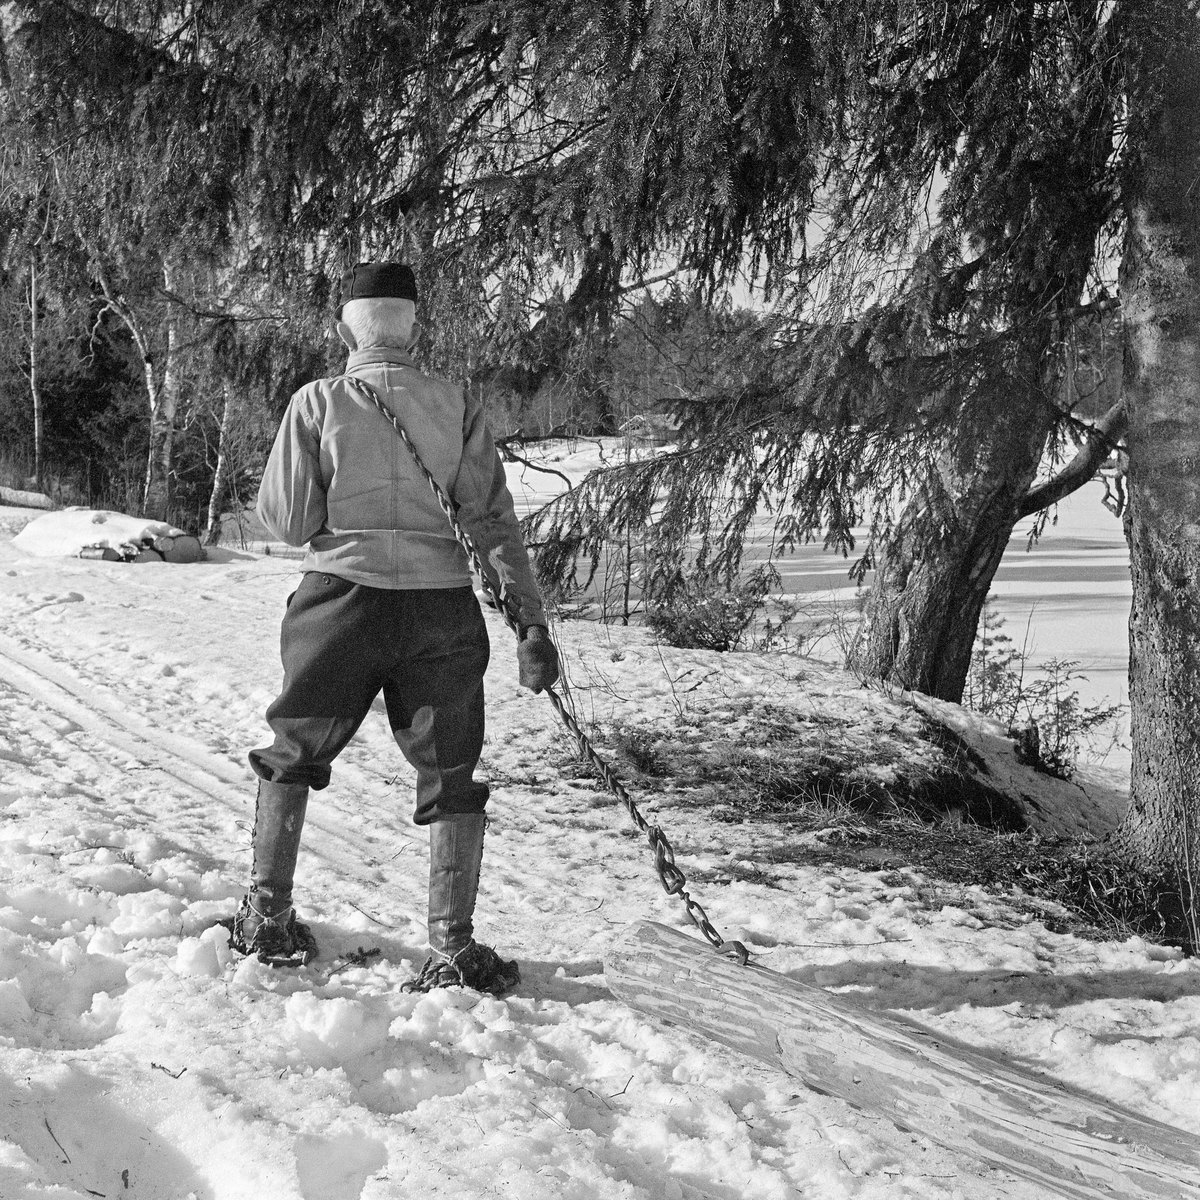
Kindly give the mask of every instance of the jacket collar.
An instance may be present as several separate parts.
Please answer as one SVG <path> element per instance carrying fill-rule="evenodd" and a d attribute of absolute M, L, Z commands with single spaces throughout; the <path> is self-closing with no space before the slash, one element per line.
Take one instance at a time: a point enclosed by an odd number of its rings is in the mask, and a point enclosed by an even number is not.
<path fill-rule="evenodd" d="M 394 365 L 415 366 L 414 360 L 404 351 L 397 348 L 381 347 L 371 347 L 350 352 L 347 361 L 347 373 L 351 373 L 357 368 L 375 365 Z"/>

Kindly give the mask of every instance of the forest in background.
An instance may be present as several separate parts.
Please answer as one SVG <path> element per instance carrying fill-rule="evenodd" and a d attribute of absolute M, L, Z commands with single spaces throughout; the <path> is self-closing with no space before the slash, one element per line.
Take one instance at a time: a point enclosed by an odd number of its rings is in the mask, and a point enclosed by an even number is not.
<path fill-rule="evenodd" d="M 848 662 L 861 676 L 960 700 L 986 595 L 1016 521 L 1047 510 L 1115 454 L 1126 479 L 1134 598 L 1131 622 L 1132 804 L 1117 841 L 1131 859 L 1174 879 L 1180 936 L 1197 942 L 1200 805 L 1200 480 L 1195 362 L 1200 358 L 1199 26 L 1194 0 L 985 0 L 683 3 L 383 2 L 230 3 L 225 0 L 43 0 L 3 6 L 1 288 L 10 323 L 2 370 L 9 469 L 56 474 L 121 506 L 203 527 L 211 500 L 248 493 L 277 413 L 296 383 L 341 365 L 326 331 L 332 290 L 346 263 L 373 257 L 411 260 L 424 294 L 425 364 L 484 391 L 499 433 L 618 429 L 630 404 L 670 401 L 672 451 L 600 471 L 533 518 L 528 530 L 547 589 L 565 595 L 611 541 L 650 531 L 639 586 L 664 603 L 685 587 L 734 587 L 748 529 L 768 509 L 778 552 L 815 538 L 875 570 Z M 647 387 L 646 354 L 674 338 L 685 347 L 662 371 Z M 763 303 L 752 315 L 733 310 L 728 296 L 748 278 Z"/>
<path fill-rule="evenodd" d="M 105 311 L 105 300 L 85 287 L 72 297 L 65 279 L 8 272 L 1 297 L 13 333 L 0 360 L 0 484 L 45 492 L 59 505 L 83 504 L 131 513 L 143 512 L 150 436 L 150 413 L 139 350 L 125 323 Z M 714 308 L 669 287 L 632 299 L 587 361 L 536 374 L 506 366 L 485 367 L 459 380 L 482 396 L 494 433 L 507 452 L 547 438 L 617 435 L 627 431 L 639 442 L 670 429 L 673 404 L 731 383 L 738 370 L 736 336 L 761 322 L 756 313 Z M 346 350 L 332 333 L 332 321 L 312 320 L 311 342 L 270 339 L 250 371 L 240 363 L 232 380 L 213 365 L 234 348 L 221 342 L 233 334 L 218 321 L 200 322 L 187 313 L 177 318 L 172 370 L 177 394 L 166 519 L 213 542 L 221 535 L 220 516 L 253 504 L 261 472 L 284 406 L 292 392 L 309 379 L 343 370 Z M 30 362 L 41 405 L 42 451 L 37 462 Z M 31 282 L 37 289 L 36 344 L 32 335 Z M 436 343 L 437 330 L 427 329 L 422 340 Z"/>

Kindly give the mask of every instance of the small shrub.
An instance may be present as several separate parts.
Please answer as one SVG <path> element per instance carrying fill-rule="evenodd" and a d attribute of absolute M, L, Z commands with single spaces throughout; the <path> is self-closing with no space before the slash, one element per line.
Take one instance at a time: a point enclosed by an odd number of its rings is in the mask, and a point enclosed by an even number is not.
<path fill-rule="evenodd" d="M 1023 694 L 1025 666 L 1027 657 L 1025 649 L 1017 649 L 1008 635 L 1002 631 L 1003 621 L 989 600 L 985 605 L 964 689 L 963 704 L 977 712 L 995 716 L 1009 726 L 1015 725 Z"/>
<path fill-rule="evenodd" d="M 1123 711 L 1123 705 L 1102 705 L 1085 706 L 1081 703 L 1078 692 L 1070 686 L 1073 681 L 1087 679 L 1074 669 L 1078 663 L 1053 658 L 1043 667 L 1044 675 L 1027 684 L 1022 702 L 1024 710 L 1041 731 L 1040 760 L 1046 772 L 1068 780 L 1074 772 L 1083 743 L 1100 727 L 1116 719 Z"/>
<path fill-rule="evenodd" d="M 1071 779 L 1084 743 L 1101 727 L 1115 720 L 1125 709 L 1120 705 L 1083 705 L 1073 683 L 1088 678 L 1076 670 L 1077 662 L 1051 658 L 1037 675 L 1028 670 L 1028 654 L 1025 648 L 1018 649 L 1001 629 L 1003 621 L 989 603 L 985 608 L 965 687 L 963 703 L 978 712 L 996 717 L 1010 729 L 1033 726 L 1038 730 L 1036 767 L 1061 779 Z"/>
<path fill-rule="evenodd" d="M 777 574 L 769 568 L 757 570 L 745 579 L 733 585 L 724 584 L 710 575 L 701 575 L 679 587 L 669 601 L 651 606 L 647 615 L 647 623 L 661 640 L 671 646 L 687 649 L 705 649 L 725 652 L 737 649 L 749 632 L 772 584 L 778 580 Z M 778 643 L 780 626 L 774 626 L 768 621 L 766 641 L 773 645 Z M 781 625 L 791 618 L 784 611 L 781 615 Z"/>
<path fill-rule="evenodd" d="M 647 729 L 619 726 L 613 730 L 612 739 L 622 757 L 640 773 L 647 776 L 659 776 L 669 773 L 658 748 L 659 738 Z"/>
<path fill-rule="evenodd" d="M 793 599 L 775 597 L 770 601 L 776 618 L 767 613 L 760 625 L 753 621 L 749 631 L 748 648 L 761 653 L 776 651 L 791 651 L 800 652 L 806 641 L 805 635 L 797 633 L 792 623 L 802 607 Z M 768 602 L 764 599 L 760 606 L 765 610 Z"/>

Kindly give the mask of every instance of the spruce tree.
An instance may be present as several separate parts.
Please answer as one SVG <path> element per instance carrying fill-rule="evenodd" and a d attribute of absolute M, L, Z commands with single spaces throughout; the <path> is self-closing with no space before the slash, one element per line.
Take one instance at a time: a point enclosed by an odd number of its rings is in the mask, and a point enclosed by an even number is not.
<path fill-rule="evenodd" d="M 878 568 L 852 661 L 860 670 L 951 699 L 959 698 L 981 605 L 1015 522 L 1084 481 L 1115 444 L 1123 419 L 1118 408 L 1095 430 L 1074 419 L 1063 377 L 1073 344 L 1105 314 L 1099 258 L 1117 203 L 1112 159 L 1120 83 L 1117 24 L 1085 2 L 1003 6 L 963 1 L 939 9 L 911 3 L 867 3 L 832 14 L 815 5 L 768 11 L 698 15 L 667 30 L 651 19 L 625 34 L 638 45 L 601 91 L 611 119 L 599 124 L 587 160 L 596 163 L 588 215 L 635 276 L 666 254 L 687 265 L 702 291 L 756 265 L 773 303 L 769 320 L 746 344 L 746 381 L 680 406 L 679 453 L 603 474 L 541 516 L 535 528 L 548 581 L 597 554 L 601 536 L 655 519 L 656 585 L 668 591 L 687 570 L 735 574 L 745 533 L 763 508 L 774 513 L 776 550 L 816 537 Z M 1033 486 L 1043 457 L 1071 432 L 1080 434 L 1080 456 L 1054 484 Z M 855 546 L 851 529 L 864 520 L 872 527 L 867 546 Z M 897 521 L 895 498 L 910 498 Z"/>

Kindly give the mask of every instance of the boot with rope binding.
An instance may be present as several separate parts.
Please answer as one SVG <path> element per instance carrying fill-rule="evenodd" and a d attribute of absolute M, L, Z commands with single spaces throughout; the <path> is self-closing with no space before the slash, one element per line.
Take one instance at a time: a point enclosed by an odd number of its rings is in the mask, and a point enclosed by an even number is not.
<path fill-rule="evenodd" d="M 230 946 L 237 952 L 275 967 L 299 967 L 307 964 L 317 953 L 316 942 L 308 925 L 297 920 L 294 908 L 289 905 L 284 911 L 269 916 L 258 909 L 253 894 L 243 897 L 236 915 L 218 922 L 230 930 Z"/>
<path fill-rule="evenodd" d="M 417 978 L 401 985 L 405 992 L 427 992 L 438 987 L 459 986 L 498 995 L 518 984 L 520 976 L 516 961 L 504 961 L 493 948 L 474 942 L 472 919 L 477 895 L 486 820 L 484 813 L 461 813 L 446 816 L 430 824 L 429 929 L 429 954 Z"/>
<path fill-rule="evenodd" d="M 296 919 L 292 901 L 293 880 L 308 796 L 308 786 L 260 781 L 256 806 L 250 888 L 233 917 L 217 922 L 230 931 L 230 945 L 235 951 L 276 967 L 296 967 L 306 965 L 318 952 L 310 927 Z"/>

